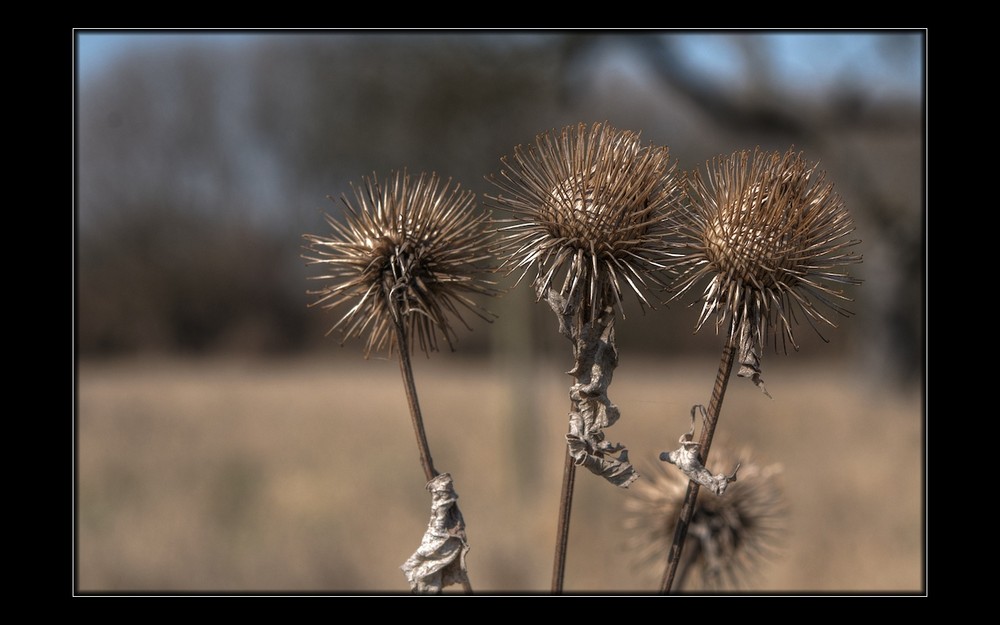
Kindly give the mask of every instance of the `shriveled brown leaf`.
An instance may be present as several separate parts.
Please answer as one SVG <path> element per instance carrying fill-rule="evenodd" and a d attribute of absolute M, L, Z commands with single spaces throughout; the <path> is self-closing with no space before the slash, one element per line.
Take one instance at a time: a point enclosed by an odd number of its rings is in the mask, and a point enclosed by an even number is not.
<path fill-rule="evenodd" d="M 574 343 L 575 365 L 569 372 L 577 381 L 569 390 L 573 408 L 569 415 L 569 431 L 566 436 L 569 452 L 578 466 L 583 466 L 617 486 L 626 487 L 640 477 L 629 461 L 627 450 L 623 444 L 607 442 L 603 429 L 612 425 L 620 418 L 620 410 L 609 399 L 607 393 L 618 359 L 614 333 L 614 309 L 609 305 L 590 323 L 581 323 L 576 327 L 574 301 L 568 301 L 553 289 L 547 288 L 544 296 L 559 319 L 561 333 Z"/>
<path fill-rule="evenodd" d="M 450 474 L 442 473 L 427 483 L 426 488 L 433 495 L 430 520 L 420 545 L 414 553 L 401 567 L 414 593 L 425 594 L 438 594 L 446 587 L 455 584 L 468 585 L 466 556 L 470 548 L 466 536 L 464 519 L 456 504 L 458 498 Z"/>
<path fill-rule="evenodd" d="M 713 475 L 703 464 L 699 457 L 699 443 L 693 441 L 695 426 L 695 413 L 700 410 L 703 419 L 708 418 L 705 409 L 702 405 L 695 405 L 691 412 L 692 422 L 691 429 L 679 438 L 681 446 L 677 450 L 660 453 L 659 460 L 676 465 L 691 480 L 720 496 L 724 494 L 730 483 L 736 481 L 740 466 L 739 462 L 729 476 L 722 474 Z"/>

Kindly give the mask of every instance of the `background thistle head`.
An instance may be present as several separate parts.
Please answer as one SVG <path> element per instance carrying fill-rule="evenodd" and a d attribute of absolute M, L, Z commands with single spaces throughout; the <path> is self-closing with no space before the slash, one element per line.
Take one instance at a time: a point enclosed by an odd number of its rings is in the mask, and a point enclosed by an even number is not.
<path fill-rule="evenodd" d="M 707 164 L 704 177 L 698 170 L 690 177 L 686 192 L 689 199 L 677 231 L 686 257 L 678 264 L 683 274 L 679 282 L 678 295 L 707 279 L 702 298 L 703 304 L 696 331 L 715 313 L 717 331 L 728 319 L 740 326 L 754 326 L 757 337 L 766 337 L 769 330 L 798 350 L 792 328 L 803 319 L 821 335 L 818 325 L 837 327 L 830 312 L 846 316 L 851 313 L 842 304 L 850 300 L 841 286 L 861 283 L 848 274 L 848 267 L 863 260 L 850 249 L 861 241 L 848 237 L 855 229 L 850 215 L 824 174 L 794 151 L 766 153 L 757 148 L 754 152 L 738 151 L 729 156 L 719 156 Z"/>
<path fill-rule="evenodd" d="M 551 286 L 569 301 L 579 303 L 584 319 L 593 320 L 595 313 L 609 304 L 621 309 L 622 290 L 631 289 L 643 305 L 650 305 L 645 293 L 650 284 L 665 285 L 657 274 L 668 267 L 667 220 L 680 198 L 678 181 L 666 147 L 642 146 L 638 134 L 598 123 L 588 127 L 581 124 L 538 135 L 533 145 L 516 147 L 512 157 L 502 157 L 503 168 L 489 180 L 501 191 L 496 197 L 487 196 L 510 217 L 495 221 L 502 237 L 499 253 L 505 260 L 501 267 L 509 273 L 521 270 L 520 280 L 529 270 L 536 269 L 535 286 L 539 296 Z"/>
<path fill-rule="evenodd" d="M 312 304 L 331 310 L 345 305 L 348 309 L 331 328 L 343 331 L 343 341 L 353 337 L 366 337 L 365 355 L 394 346 L 395 324 L 402 323 L 410 350 L 415 344 L 426 353 L 439 349 L 439 333 L 451 349 L 454 341 L 453 319 L 469 327 L 462 314 L 465 310 L 489 321 L 494 317 L 470 296 L 496 294 L 496 289 L 486 276 L 491 273 L 489 248 L 488 215 L 474 211 L 474 194 L 447 180 L 442 183 L 437 174 L 421 174 L 415 181 L 406 171 L 393 173 L 384 183 L 373 174 L 357 186 L 352 184 L 354 199 L 343 196 L 344 213 L 342 222 L 329 215 L 325 217 L 333 232 L 328 236 L 306 234 L 307 251 L 302 258 L 323 268 L 324 273 L 310 278 L 326 282 L 322 288 L 307 292 L 318 297 Z"/>
<path fill-rule="evenodd" d="M 727 467 L 742 463 L 738 480 L 730 484 L 724 495 L 704 494 L 697 500 L 682 558 L 680 575 L 685 578 L 684 588 L 720 589 L 745 587 L 754 573 L 768 560 L 777 555 L 786 532 L 788 508 L 780 478 L 781 465 L 766 465 L 755 459 L 749 449 L 744 448 L 737 454 L 725 445 L 717 445 L 713 450 L 713 464 Z M 627 545 L 639 566 L 648 567 L 651 574 L 661 574 L 672 542 L 679 512 L 684 500 L 689 478 L 666 463 L 658 463 L 655 469 L 644 471 L 644 478 L 630 488 L 625 525 L 630 533 Z"/>

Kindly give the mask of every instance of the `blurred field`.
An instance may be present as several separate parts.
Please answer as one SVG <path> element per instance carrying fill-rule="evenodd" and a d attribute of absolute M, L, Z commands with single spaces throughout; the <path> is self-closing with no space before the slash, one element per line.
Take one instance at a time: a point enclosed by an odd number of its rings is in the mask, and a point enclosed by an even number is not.
<path fill-rule="evenodd" d="M 351 359 L 83 361 L 78 367 L 77 582 L 79 591 L 406 593 L 409 589 L 399 567 L 417 546 L 428 521 L 429 503 L 395 361 Z M 751 444 L 763 461 L 782 463 L 791 513 L 783 554 L 746 585 L 751 592 L 920 592 L 923 588 L 923 407 L 919 388 L 905 394 L 861 379 L 848 368 L 796 355 L 764 359 L 764 376 L 772 401 L 744 380 L 732 380 L 723 408 L 717 440 Z M 470 577 L 477 592 L 546 592 L 549 586 L 558 494 L 565 444 L 569 354 L 565 361 L 507 364 L 500 361 L 456 359 L 451 353 L 415 359 L 416 377 L 436 467 L 453 474 L 468 528 Z M 607 431 L 609 440 L 624 442 L 641 473 L 688 428 L 690 404 L 707 403 L 717 364 L 713 358 L 659 363 L 631 360 L 624 353 L 608 395 L 622 409 L 622 420 Z M 578 474 L 566 584 L 567 592 L 651 592 L 657 587 L 659 572 L 635 568 L 624 546 L 623 504 L 629 495 L 585 472 Z"/>

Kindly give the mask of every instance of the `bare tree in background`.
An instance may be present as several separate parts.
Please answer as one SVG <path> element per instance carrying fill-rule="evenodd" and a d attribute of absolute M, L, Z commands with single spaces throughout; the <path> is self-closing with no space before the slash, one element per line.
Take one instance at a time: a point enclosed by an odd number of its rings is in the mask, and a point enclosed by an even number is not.
<path fill-rule="evenodd" d="M 828 170 L 856 218 L 867 261 L 860 276 L 868 283 L 838 343 L 864 345 L 871 366 L 912 381 L 920 370 L 923 268 L 921 103 L 871 98 L 849 75 L 827 93 L 806 98 L 787 89 L 775 74 L 774 58 L 763 39 L 753 34 L 730 36 L 746 74 L 738 85 L 720 84 L 695 71 L 678 42 L 682 34 L 653 35 L 332 35 L 262 37 L 260 43 L 220 51 L 209 46 L 138 53 L 122 59 L 79 90 L 78 124 L 79 174 L 78 340 L 82 353 L 185 349 L 299 350 L 320 327 L 305 311 L 298 233 L 319 228 L 325 196 L 342 194 L 346 180 L 406 165 L 460 179 L 479 194 L 488 188 L 483 179 L 512 144 L 529 142 L 540 132 L 577 122 L 605 121 L 644 132 L 642 138 L 669 145 L 686 169 L 735 147 L 783 149 L 792 143 Z M 487 332 L 475 332 L 466 348 L 522 344 L 508 358 L 521 361 L 547 334 L 547 319 L 516 293 L 498 302 L 498 312 L 505 321 L 490 330 L 516 335 L 490 339 Z M 636 319 L 644 343 L 693 349 L 687 333 L 665 324 Z M 881 55 L 912 59 L 914 38 L 886 36 Z M 614 63 L 626 54 L 633 72 L 623 74 Z"/>

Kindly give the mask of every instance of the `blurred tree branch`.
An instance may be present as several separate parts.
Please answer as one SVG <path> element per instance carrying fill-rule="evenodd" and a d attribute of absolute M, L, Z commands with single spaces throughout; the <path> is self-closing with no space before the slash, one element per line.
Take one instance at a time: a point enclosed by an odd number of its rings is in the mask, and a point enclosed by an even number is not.
<path fill-rule="evenodd" d="M 787 92 L 776 73 L 770 52 L 753 33 L 729 37 L 746 79 L 734 84 L 714 82 L 695 68 L 672 35 L 350 35 L 266 38 L 231 54 L 197 46 L 125 56 L 79 92 L 79 334 L 81 351 L 168 349 L 173 340 L 199 348 L 246 343 L 301 348 L 304 336 L 322 336 L 323 327 L 305 314 L 297 236 L 320 221 L 326 195 L 339 196 L 353 177 L 405 166 L 437 171 L 476 191 L 504 153 L 542 131 L 583 120 L 618 119 L 635 130 L 663 134 L 682 159 L 724 143 L 728 149 L 762 143 L 794 144 L 817 154 L 856 214 L 860 237 L 883 256 L 880 263 L 867 262 L 865 279 L 879 283 L 865 289 L 859 323 L 870 334 L 861 344 L 889 343 L 895 366 L 913 373 L 915 336 L 920 334 L 923 245 L 917 148 L 923 119 L 920 107 L 911 102 L 869 98 L 848 74 L 837 88 L 807 99 Z M 668 343 L 696 348 L 685 331 L 666 324 L 635 325 L 645 345 Z M 882 54 L 912 59 L 913 50 L 887 44 Z M 502 307 L 527 305 L 505 297 L 498 305 L 504 318 L 520 318 Z M 629 55 L 627 76 L 608 62 Z M 487 345 L 486 332 L 470 334 L 471 344 Z M 532 308 L 521 315 L 544 325 Z M 492 331 L 508 331 L 507 324 L 496 324 Z M 635 89 L 636 75 L 646 83 Z"/>

